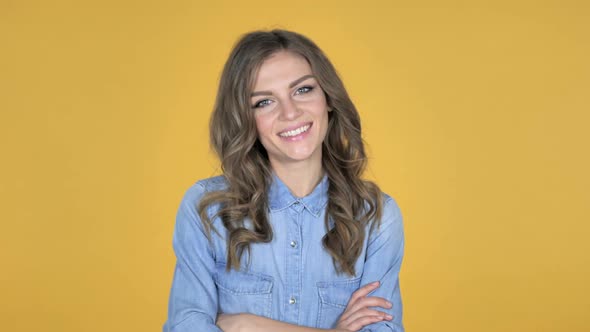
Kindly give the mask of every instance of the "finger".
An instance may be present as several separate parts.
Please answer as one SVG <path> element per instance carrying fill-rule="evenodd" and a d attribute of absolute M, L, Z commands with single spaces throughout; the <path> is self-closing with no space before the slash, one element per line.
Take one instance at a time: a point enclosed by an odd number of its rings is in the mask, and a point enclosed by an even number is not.
<path fill-rule="evenodd" d="M 339 320 L 340 321 L 345 322 L 349 322 L 354 320 L 362 316 L 369 315 L 381 315 L 381 311 L 376 310 L 367 308 L 365 307 L 361 307 L 356 310 L 352 310 L 346 311 L 342 314 Z"/>
<path fill-rule="evenodd" d="M 376 281 L 365 285 L 361 287 L 353 293 L 347 305 L 347 309 L 349 307 L 360 298 L 364 297 L 367 295 L 372 291 L 376 289 L 380 286 L 380 281 Z"/>
<path fill-rule="evenodd" d="M 348 318 L 357 311 L 365 309 L 369 307 L 380 307 L 386 309 L 392 309 L 392 304 L 384 298 L 378 297 L 366 297 L 357 300 L 350 308 L 345 309 L 344 313 L 341 315 L 341 319 L 343 320 Z"/>
<path fill-rule="evenodd" d="M 380 307 L 386 309 L 392 308 L 392 303 L 386 299 L 381 297 L 365 297 L 357 300 L 347 311 L 354 312 L 362 308 L 373 307 Z"/>
<path fill-rule="evenodd" d="M 341 321 L 344 325 L 349 325 L 353 322 L 363 317 L 374 316 L 382 317 L 386 318 L 390 315 L 381 311 L 376 310 L 372 309 L 364 308 L 363 309 L 356 311 L 349 315 Z"/>
<path fill-rule="evenodd" d="M 355 331 L 363 327 L 362 323 L 371 324 L 369 323 L 375 322 L 382 321 L 384 317 L 381 315 L 368 315 L 366 316 L 362 316 L 355 319 L 351 319 L 344 321 L 340 321 L 337 326 L 338 329 L 343 329 L 348 330 Z"/>
<path fill-rule="evenodd" d="M 365 326 L 371 324 L 385 320 L 384 319 L 384 317 L 380 316 L 365 316 L 356 320 L 349 325 L 348 329 L 352 330 L 353 331 L 357 331 L 361 329 Z"/>

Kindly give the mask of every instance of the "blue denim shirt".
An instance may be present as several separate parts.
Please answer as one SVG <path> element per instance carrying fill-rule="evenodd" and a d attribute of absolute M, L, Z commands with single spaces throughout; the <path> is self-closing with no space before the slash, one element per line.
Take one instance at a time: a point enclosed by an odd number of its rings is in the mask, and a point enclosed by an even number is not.
<path fill-rule="evenodd" d="M 324 221 L 327 201 L 328 181 L 326 175 L 308 196 L 301 198 L 294 197 L 278 176 L 274 175 L 269 192 L 269 220 L 273 229 L 273 238 L 271 242 L 251 245 L 250 265 L 246 264 L 249 256 L 244 254 L 240 271 L 226 272 L 226 231 L 219 219 L 212 220 L 221 237 L 212 232 L 212 243 L 208 242 L 197 211 L 197 203 L 206 192 L 226 188 L 226 181 L 220 176 L 198 181 L 187 190 L 178 210 L 173 240 L 173 245 L 177 260 L 169 299 L 168 318 L 164 326 L 164 332 L 197 332 L 222 331 L 214 324 L 219 313 L 249 313 L 302 326 L 322 328 L 333 328 L 346 306 L 353 292 L 363 285 L 380 280 L 381 286 L 370 295 L 384 297 L 393 303 L 392 309 L 375 308 L 393 315 L 393 320 L 368 325 L 361 331 L 404 331 L 402 323 L 402 305 L 398 277 L 404 249 L 404 240 L 402 218 L 397 203 L 389 196 L 383 193 L 383 214 L 381 226 L 371 234 L 367 231 L 362 252 L 355 266 L 357 276 L 336 273 L 331 256 L 322 246 L 322 238 L 326 232 Z M 210 216 L 214 214 L 215 206 L 207 210 Z"/>

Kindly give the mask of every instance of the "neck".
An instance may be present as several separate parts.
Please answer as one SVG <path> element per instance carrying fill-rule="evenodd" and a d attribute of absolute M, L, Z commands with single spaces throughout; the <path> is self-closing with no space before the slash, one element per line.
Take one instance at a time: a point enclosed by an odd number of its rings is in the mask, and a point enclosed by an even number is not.
<path fill-rule="evenodd" d="M 312 163 L 304 162 L 286 165 L 282 165 L 278 163 L 275 165 L 271 165 L 275 173 L 288 188 L 295 197 L 304 197 L 311 193 L 316 186 L 321 180 L 323 176 L 323 170 L 321 162 Z"/>

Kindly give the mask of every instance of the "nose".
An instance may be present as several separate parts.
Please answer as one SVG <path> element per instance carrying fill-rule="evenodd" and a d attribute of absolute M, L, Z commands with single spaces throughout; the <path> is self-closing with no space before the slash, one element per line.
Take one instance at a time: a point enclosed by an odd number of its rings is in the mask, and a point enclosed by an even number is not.
<path fill-rule="evenodd" d="M 285 98 L 285 99 L 281 101 L 281 109 L 280 116 L 281 114 L 281 119 L 286 120 L 291 120 L 295 119 L 299 116 L 301 112 L 298 107 L 298 106 L 293 100 L 289 98 Z"/>

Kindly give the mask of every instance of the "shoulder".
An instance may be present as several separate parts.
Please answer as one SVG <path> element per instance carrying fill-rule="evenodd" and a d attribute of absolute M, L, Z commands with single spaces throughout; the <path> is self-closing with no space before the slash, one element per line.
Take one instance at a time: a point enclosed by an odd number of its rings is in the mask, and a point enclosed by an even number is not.
<path fill-rule="evenodd" d="M 401 211 L 399 206 L 397 202 L 393 197 L 386 193 L 382 192 L 381 194 L 381 198 L 383 211 L 383 216 L 385 217 L 386 215 L 390 217 L 400 218 L 401 220 Z"/>
<path fill-rule="evenodd" d="M 198 180 L 188 187 L 185 192 L 184 197 L 186 201 L 186 199 L 194 201 L 200 199 L 204 195 L 210 192 L 218 191 L 227 189 L 228 185 L 226 178 L 222 175 L 212 177 Z"/>
<path fill-rule="evenodd" d="M 228 187 L 227 181 L 223 175 L 219 175 L 221 176 L 216 176 L 199 180 L 195 182 L 186 189 L 183 196 L 181 201 L 181 205 L 187 208 L 195 210 L 202 198 L 208 193 L 217 191 L 224 190 Z"/>
<path fill-rule="evenodd" d="M 203 232 L 203 226 L 201 220 L 201 213 L 199 210 L 199 206 L 201 201 L 208 193 L 225 189 L 227 185 L 225 177 L 221 176 L 217 176 L 199 180 L 190 185 L 185 191 L 178 209 L 176 223 L 177 233 L 178 231 L 180 235 L 188 229 L 199 229 Z M 212 219 L 220 207 L 219 203 L 207 205 L 206 210 L 207 215 Z"/>
<path fill-rule="evenodd" d="M 378 222 L 378 226 L 375 230 L 375 234 L 370 234 L 374 237 L 384 233 L 395 234 L 400 234 L 403 238 L 403 220 L 401 210 L 399 206 L 397 201 L 393 197 L 386 193 L 382 192 L 381 195 L 382 211 L 380 220 Z"/>
<path fill-rule="evenodd" d="M 204 192 L 208 192 L 215 191 L 225 190 L 228 188 L 228 184 L 227 179 L 222 175 L 218 175 L 220 176 L 209 177 L 211 178 L 202 179 L 196 182 L 194 186 L 198 186 L 201 187 Z"/>

